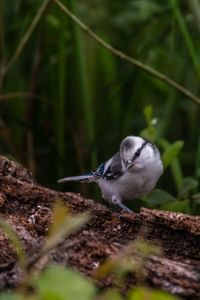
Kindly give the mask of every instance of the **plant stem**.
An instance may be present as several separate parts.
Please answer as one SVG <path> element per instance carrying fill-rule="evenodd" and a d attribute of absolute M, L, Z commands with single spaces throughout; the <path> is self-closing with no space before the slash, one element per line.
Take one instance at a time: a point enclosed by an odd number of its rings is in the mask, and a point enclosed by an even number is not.
<path fill-rule="evenodd" d="M 76 57 L 76 67 L 77 77 L 79 82 L 77 87 L 80 91 L 80 95 L 79 95 L 82 105 L 83 114 L 86 131 L 86 139 L 91 148 L 90 150 L 91 156 L 91 163 L 93 169 L 96 165 L 96 153 L 93 146 L 94 142 L 95 133 L 94 114 L 94 107 L 92 101 L 90 81 L 90 78 L 88 77 L 87 66 L 84 53 L 86 52 L 83 35 L 81 31 L 73 21 L 72 31 L 73 35 L 74 49 Z M 68 2 L 70 7 L 73 12 L 76 12 L 76 0 L 69 0 Z"/>
<path fill-rule="evenodd" d="M 89 35 L 97 42 L 106 49 L 122 59 L 130 63 L 148 73 L 171 86 L 198 105 L 200 105 L 200 98 L 196 96 L 191 92 L 187 89 L 175 81 L 171 79 L 164 74 L 133 58 L 132 58 L 121 51 L 115 48 L 109 44 L 97 35 L 76 16 L 65 6 L 58 0 L 53 0 L 55 4 L 57 4 L 63 12 L 69 16 L 77 25 Z"/>

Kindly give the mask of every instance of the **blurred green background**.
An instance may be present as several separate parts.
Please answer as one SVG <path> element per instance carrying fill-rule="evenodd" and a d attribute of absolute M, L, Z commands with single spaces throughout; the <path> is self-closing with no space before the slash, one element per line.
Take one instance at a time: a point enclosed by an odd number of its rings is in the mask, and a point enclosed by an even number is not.
<path fill-rule="evenodd" d="M 89 36 L 84 33 L 53 1 L 44 11 L 43 15 L 39 17 L 40 6 L 46 1 L 38 0 L 0 0 L 0 62 L 1 66 L 0 79 L 0 148 L 1 154 L 9 155 L 29 168 L 38 182 L 52 188 L 80 192 L 89 197 L 97 198 L 97 188 L 91 185 L 70 184 L 66 185 L 58 185 L 57 180 L 65 176 L 74 175 L 93 169 L 100 163 L 106 160 L 117 151 L 122 138 L 128 135 L 144 135 L 156 142 L 168 163 L 166 170 L 158 185 L 159 189 L 147 199 L 143 199 L 140 205 L 181 211 L 196 214 L 200 212 L 200 199 L 198 188 L 200 173 L 200 136 L 199 107 L 175 89 L 119 58 L 99 45 Z M 158 0 L 62 0 L 63 4 L 82 20 L 97 34 L 113 46 L 130 56 L 152 67 L 178 82 L 197 96 L 200 95 L 200 1 L 196 0 L 179 1 L 175 0 L 162 1 Z M 22 42 L 36 15 L 39 19 L 38 24 L 28 38 L 21 54 L 15 51 Z M 16 59 L 12 62 L 14 52 Z M 132 207 L 137 210 L 138 204 Z M 7 65 L 9 67 L 4 74 Z"/>

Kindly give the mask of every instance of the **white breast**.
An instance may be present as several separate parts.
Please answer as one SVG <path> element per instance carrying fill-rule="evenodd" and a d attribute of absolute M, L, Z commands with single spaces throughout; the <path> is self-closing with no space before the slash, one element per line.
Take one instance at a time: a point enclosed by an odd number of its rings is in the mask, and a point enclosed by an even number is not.
<path fill-rule="evenodd" d="M 155 161 L 150 161 L 145 163 L 145 165 L 140 168 L 136 168 L 130 172 L 128 171 L 118 178 L 112 180 L 98 179 L 97 182 L 101 190 L 103 198 L 111 201 L 113 195 L 119 196 L 122 200 L 127 200 L 132 199 L 143 196 L 149 193 L 154 187 L 159 178 L 163 172 L 163 167 L 162 163 L 160 159 L 156 159 Z"/>

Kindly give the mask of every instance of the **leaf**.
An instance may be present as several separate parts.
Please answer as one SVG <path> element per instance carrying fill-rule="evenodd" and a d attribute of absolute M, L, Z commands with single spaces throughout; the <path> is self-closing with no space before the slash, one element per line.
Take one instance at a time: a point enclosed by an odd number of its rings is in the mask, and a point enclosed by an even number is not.
<path fill-rule="evenodd" d="M 145 202 L 149 203 L 147 204 L 158 205 L 163 205 L 163 204 L 176 201 L 176 198 L 174 197 L 169 193 L 163 190 L 159 189 L 154 189 L 149 195 L 144 198 Z"/>
<path fill-rule="evenodd" d="M 182 187 L 179 193 L 179 196 L 182 197 L 186 195 L 191 191 L 198 187 L 199 184 L 198 181 L 191 177 L 187 177 L 183 179 L 183 182 Z"/>
<path fill-rule="evenodd" d="M 189 202 L 188 199 L 186 199 L 182 201 L 179 200 L 165 204 L 162 206 L 162 210 L 163 209 L 171 211 L 186 213 L 188 213 L 190 210 Z"/>
<path fill-rule="evenodd" d="M 93 274 L 93 277 L 98 280 L 103 278 L 113 271 L 117 266 L 118 263 L 116 259 L 112 258 L 110 258 L 108 259 L 95 270 Z"/>
<path fill-rule="evenodd" d="M 45 20 L 48 24 L 49 25 L 57 29 L 58 28 L 60 27 L 60 20 L 58 18 L 51 14 L 47 14 L 45 17 Z"/>
<path fill-rule="evenodd" d="M 94 299 L 94 296 L 96 292 L 96 288 L 92 282 L 76 272 L 66 268 L 56 266 L 52 266 L 47 269 L 37 278 L 36 285 L 40 299 L 45 300 L 70 300 L 74 299 L 79 300 L 90 300 Z"/>
<path fill-rule="evenodd" d="M 139 287 L 130 292 L 128 299 L 129 300 L 148 300 L 146 299 L 153 300 L 176 300 L 180 299 L 176 297 L 165 292 L 157 290 L 152 290 L 148 288 L 144 287 Z"/>
<path fill-rule="evenodd" d="M 97 299 L 102 300 L 112 300 L 110 299 L 117 300 L 123 300 L 124 298 L 122 296 L 117 290 L 113 289 L 110 289 L 106 291 L 106 292 L 102 294 L 100 298 Z"/>
<path fill-rule="evenodd" d="M 8 292 L 9 293 L 4 293 L 0 294 L 0 300 L 22 300 L 24 299 L 20 296 L 16 294 Z"/>
<path fill-rule="evenodd" d="M 153 120 L 153 107 L 150 105 L 145 106 L 143 113 L 144 111 L 145 119 L 148 127 L 141 131 L 140 135 L 145 138 L 151 141 L 155 141 L 157 132 L 155 127 L 153 126 L 156 124 L 157 120 L 154 118 Z"/>
<path fill-rule="evenodd" d="M 80 215 L 72 216 L 68 213 L 66 208 L 62 202 L 58 201 L 55 206 L 53 216 L 52 223 L 49 230 L 49 234 L 42 250 L 43 253 L 46 253 L 53 248 L 63 239 L 68 235 L 73 233 L 82 227 L 89 219 L 89 215 L 87 212 L 83 213 Z"/>
<path fill-rule="evenodd" d="M 168 147 L 164 153 L 163 152 L 162 159 L 163 163 L 165 168 L 171 164 L 174 159 L 175 158 L 179 155 L 180 151 L 182 148 L 184 144 L 184 142 L 182 141 L 176 141 L 176 142 L 169 146 Z"/>
<path fill-rule="evenodd" d="M 153 117 L 153 107 L 151 105 L 147 105 L 146 107 L 145 105 L 144 112 L 145 117 L 148 127 L 151 125 L 151 121 Z"/>
<path fill-rule="evenodd" d="M 59 229 L 63 224 L 69 216 L 70 215 L 68 210 L 66 206 L 65 206 L 61 200 L 57 200 L 54 206 L 53 211 L 52 222 L 51 224 L 48 232 L 49 236 L 54 235 Z"/>
<path fill-rule="evenodd" d="M 152 127 L 149 127 L 145 129 L 140 132 L 140 136 L 144 138 L 149 140 L 150 141 L 154 142 L 156 138 L 157 131 L 156 131 L 155 127 L 151 126 Z"/>

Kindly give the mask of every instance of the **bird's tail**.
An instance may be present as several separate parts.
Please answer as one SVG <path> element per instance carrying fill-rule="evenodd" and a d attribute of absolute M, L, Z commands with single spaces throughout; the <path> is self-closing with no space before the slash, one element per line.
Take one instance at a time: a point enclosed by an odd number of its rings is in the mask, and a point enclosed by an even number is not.
<path fill-rule="evenodd" d="M 58 183 L 68 182 L 73 181 L 88 182 L 90 182 L 94 180 L 94 175 L 91 173 L 87 173 L 89 174 L 85 174 L 78 176 L 74 176 L 63 178 L 59 180 L 58 179 Z"/>

